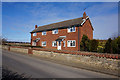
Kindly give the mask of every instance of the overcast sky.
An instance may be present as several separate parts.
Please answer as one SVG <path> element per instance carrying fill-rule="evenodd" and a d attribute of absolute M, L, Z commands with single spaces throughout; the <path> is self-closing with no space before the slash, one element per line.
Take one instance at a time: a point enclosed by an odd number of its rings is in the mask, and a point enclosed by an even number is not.
<path fill-rule="evenodd" d="M 30 32 L 36 27 L 33 27 L 37 24 L 39 26 L 62 21 L 71 19 L 78 18 L 83 16 L 84 8 L 86 8 L 85 13 L 89 16 L 94 29 L 93 36 L 94 39 L 107 39 L 117 34 L 118 32 L 118 3 L 116 2 L 3 2 L 2 5 L 2 29 L 3 37 L 7 38 L 8 40 L 17 41 L 29 41 L 30 43 Z"/>

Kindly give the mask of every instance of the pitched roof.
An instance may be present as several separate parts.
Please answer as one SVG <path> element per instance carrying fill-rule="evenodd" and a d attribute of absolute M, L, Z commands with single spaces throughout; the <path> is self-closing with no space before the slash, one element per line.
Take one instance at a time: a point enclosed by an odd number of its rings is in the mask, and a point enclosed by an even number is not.
<path fill-rule="evenodd" d="M 36 32 L 48 30 L 60 28 L 66 28 L 73 25 L 78 25 L 82 23 L 83 21 L 83 17 L 81 17 L 79 18 L 73 19 L 60 22 L 50 24 L 42 26 L 40 26 L 32 31 L 31 33 Z"/>

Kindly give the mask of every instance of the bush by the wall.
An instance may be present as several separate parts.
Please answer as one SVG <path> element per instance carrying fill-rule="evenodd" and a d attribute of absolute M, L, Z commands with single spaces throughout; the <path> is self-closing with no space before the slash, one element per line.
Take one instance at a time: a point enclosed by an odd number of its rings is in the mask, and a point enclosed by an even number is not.
<path fill-rule="evenodd" d="M 98 46 L 97 49 L 98 54 L 99 53 L 103 53 L 104 51 L 104 47 L 102 46 Z"/>
<path fill-rule="evenodd" d="M 108 39 L 105 45 L 105 47 L 104 52 L 107 53 L 115 53 L 113 54 L 119 53 L 120 55 L 120 36 L 116 38 L 115 37 L 112 41 L 111 38 Z"/>
<path fill-rule="evenodd" d="M 111 53 L 117 53 L 118 52 L 118 48 L 117 39 L 116 39 L 111 42 L 111 46 L 112 50 Z"/>
<path fill-rule="evenodd" d="M 112 41 L 111 45 L 112 47 L 112 53 L 119 53 L 120 55 L 120 36 L 118 37 Z"/>
<path fill-rule="evenodd" d="M 80 50 L 83 51 L 89 51 L 89 43 L 90 41 L 86 35 L 83 35 L 82 39 L 80 43 Z"/>
<path fill-rule="evenodd" d="M 119 39 L 117 40 L 118 48 L 118 54 L 120 54 L 120 36 L 116 39 Z"/>
<path fill-rule="evenodd" d="M 111 38 L 109 38 L 106 43 L 105 46 L 104 52 L 107 53 L 111 53 L 112 51 L 112 42 Z"/>
<path fill-rule="evenodd" d="M 89 50 L 92 52 L 97 52 L 98 42 L 99 44 L 98 40 L 92 39 L 94 40 L 90 40 L 89 46 Z"/>

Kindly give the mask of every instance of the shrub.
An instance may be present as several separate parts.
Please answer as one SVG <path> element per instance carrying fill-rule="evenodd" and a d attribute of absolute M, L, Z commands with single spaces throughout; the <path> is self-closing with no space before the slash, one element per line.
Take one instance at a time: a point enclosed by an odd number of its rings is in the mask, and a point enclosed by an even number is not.
<path fill-rule="evenodd" d="M 113 53 L 118 53 L 118 48 L 117 39 L 114 39 L 111 44 L 112 52 Z"/>
<path fill-rule="evenodd" d="M 118 54 L 120 54 L 120 36 L 116 39 L 119 39 L 117 40 L 118 48 Z"/>
<path fill-rule="evenodd" d="M 99 44 L 98 40 L 92 39 L 94 40 L 90 40 L 89 46 L 89 50 L 92 52 L 97 52 L 98 42 Z"/>
<path fill-rule="evenodd" d="M 112 48 L 111 44 L 112 42 L 111 38 L 109 38 L 106 43 L 105 46 L 104 52 L 107 53 L 111 53 L 112 52 Z"/>
<path fill-rule="evenodd" d="M 113 40 L 111 46 L 112 44 L 112 53 L 116 53 L 120 54 L 120 35 L 119 37 Z"/>
<path fill-rule="evenodd" d="M 104 47 L 102 46 L 98 46 L 97 48 L 97 52 L 102 53 L 104 52 Z"/>
<path fill-rule="evenodd" d="M 83 35 L 82 39 L 80 43 L 80 50 L 83 51 L 89 51 L 89 41 L 90 41 L 86 35 Z"/>

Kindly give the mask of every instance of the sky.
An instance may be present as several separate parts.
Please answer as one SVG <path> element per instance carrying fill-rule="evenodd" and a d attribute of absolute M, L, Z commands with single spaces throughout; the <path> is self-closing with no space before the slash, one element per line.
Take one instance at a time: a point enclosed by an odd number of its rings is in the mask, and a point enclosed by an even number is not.
<path fill-rule="evenodd" d="M 86 12 L 87 16 L 89 16 L 91 22 L 94 29 L 93 34 L 93 38 L 96 39 L 108 39 L 109 37 L 116 36 L 118 33 L 118 3 L 116 2 L 2 2 L 2 36 L 6 38 L 10 41 L 15 41 L 30 42 L 31 36 L 30 32 L 35 28 L 34 26 L 36 25 L 40 26 L 53 23 L 71 19 L 78 18 L 83 16 L 84 11 Z M 83 9 L 87 8 L 86 9 L 86 10 Z"/>

